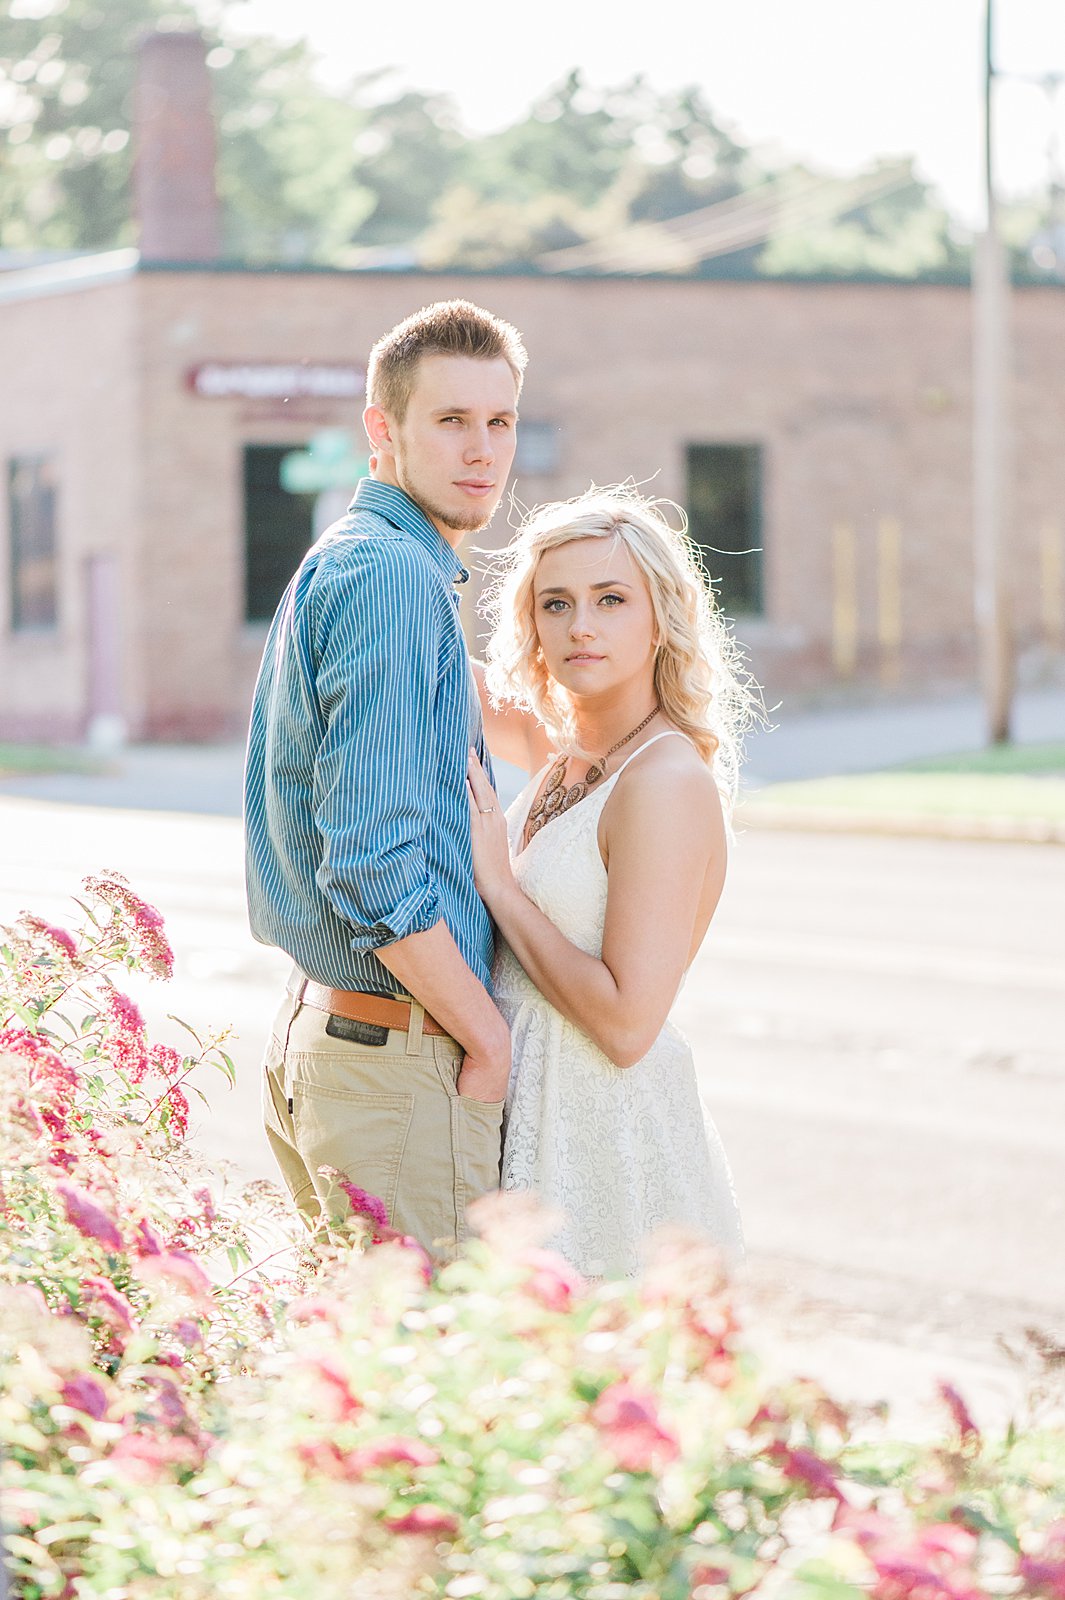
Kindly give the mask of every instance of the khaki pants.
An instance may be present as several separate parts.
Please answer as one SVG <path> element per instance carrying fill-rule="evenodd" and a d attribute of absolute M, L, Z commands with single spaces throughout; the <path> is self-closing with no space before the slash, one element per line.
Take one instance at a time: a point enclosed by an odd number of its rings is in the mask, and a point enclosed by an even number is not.
<path fill-rule="evenodd" d="M 463 1052 L 454 1039 L 421 1033 L 421 1008 L 413 1007 L 410 1031 L 389 1030 L 384 1045 L 365 1045 L 329 1035 L 328 1015 L 287 995 L 274 1021 L 264 1063 L 264 1121 L 269 1142 L 299 1212 L 312 1230 L 323 1216 L 348 1215 L 348 1201 L 320 1168 L 335 1167 L 360 1188 L 384 1201 L 392 1227 L 415 1238 L 438 1257 L 448 1259 L 467 1235 L 466 1208 L 474 1198 L 499 1187 L 503 1103 L 487 1103 L 459 1096 L 456 1085 Z"/>

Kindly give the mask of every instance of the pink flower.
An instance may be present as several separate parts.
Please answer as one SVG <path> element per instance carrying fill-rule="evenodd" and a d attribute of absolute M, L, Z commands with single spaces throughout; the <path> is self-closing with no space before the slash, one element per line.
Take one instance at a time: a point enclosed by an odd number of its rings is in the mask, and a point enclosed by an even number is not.
<path fill-rule="evenodd" d="M 522 1257 L 522 1264 L 530 1267 L 529 1275 L 523 1285 L 524 1290 L 551 1311 L 559 1312 L 568 1310 L 574 1298 L 584 1290 L 585 1282 L 578 1272 L 561 1256 L 553 1252 L 540 1249 L 529 1249 Z"/>
<path fill-rule="evenodd" d="M 63 1201 L 68 1222 L 75 1226 L 85 1237 L 94 1239 L 110 1251 L 116 1253 L 122 1250 L 122 1240 L 116 1222 L 85 1191 L 70 1184 L 58 1184 L 57 1192 Z"/>
<path fill-rule="evenodd" d="M 9 1027 L 0 1029 L 0 1055 L 11 1054 L 28 1061 L 32 1067 L 31 1078 L 36 1084 L 50 1089 L 57 1098 L 67 1102 L 79 1083 L 76 1069 L 61 1058 L 47 1038 L 24 1030 Z"/>
<path fill-rule="evenodd" d="M 140 1256 L 152 1256 L 161 1254 L 163 1249 L 162 1241 L 150 1222 L 145 1218 L 141 1218 L 136 1225 L 134 1232 L 134 1246 Z"/>
<path fill-rule="evenodd" d="M 173 970 L 173 954 L 163 931 L 163 919 L 159 911 L 136 895 L 121 874 L 112 872 L 87 878 L 83 881 L 86 891 L 104 901 L 111 909 L 116 922 L 121 922 L 123 932 L 127 933 L 138 961 L 153 976 L 170 978 Z"/>
<path fill-rule="evenodd" d="M 304 1365 L 318 1381 L 319 1390 L 324 1403 L 322 1408 L 333 1422 L 345 1421 L 359 1414 L 363 1408 L 362 1403 L 352 1390 L 347 1374 L 340 1365 L 329 1356 L 319 1355 L 307 1360 Z"/>
<path fill-rule="evenodd" d="M 980 1431 L 959 1391 L 950 1382 L 942 1381 L 938 1384 L 939 1395 L 949 1410 L 963 1445 L 971 1440 L 978 1442 L 980 1438 Z"/>
<path fill-rule="evenodd" d="M 62 952 L 70 959 L 76 959 L 77 953 L 75 941 L 69 932 L 48 923 L 43 919 L 25 911 L 18 920 L 31 935 L 35 935 Z"/>
<path fill-rule="evenodd" d="M 384 1525 L 390 1532 L 447 1537 L 457 1533 L 459 1524 L 455 1516 L 436 1506 L 424 1503 L 412 1506 L 404 1515 L 384 1518 Z"/>
<path fill-rule="evenodd" d="M 845 1499 L 831 1466 L 813 1452 L 804 1448 L 792 1448 L 781 1442 L 777 1442 L 766 1451 L 767 1456 L 779 1463 L 785 1478 L 806 1488 L 812 1498 L 831 1497 L 841 1502 Z"/>
<path fill-rule="evenodd" d="M 152 1044 L 149 1054 L 149 1063 L 153 1071 L 161 1077 L 172 1079 L 180 1075 L 184 1067 L 184 1061 L 179 1051 L 173 1047 L 162 1043 Z"/>
<path fill-rule="evenodd" d="M 143 1016 L 135 1002 L 128 996 L 112 986 L 107 999 L 107 1010 L 111 1020 L 116 1027 L 125 1032 L 143 1036 L 145 1029 L 145 1024 Z"/>
<path fill-rule="evenodd" d="M 170 1113 L 167 1124 L 167 1131 L 178 1138 L 184 1138 L 188 1129 L 189 1103 L 183 1090 L 174 1085 L 167 1091 L 164 1102 L 169 1108 Z"/>
<path fill-rule="evenodd" d="M 356 1185 L 338 1168 L 326 1165 L 319 1168 L 320 1174 L 329 1178 L 339 1186 L 348 1199 L 353 1213 L 364 1218 L 372 1223 L 376 1234 L 383 1230 L 390 1230 L 389 1217 L 384 1203 L 377 1197 L 363 1190 Z"/>
<path fill-rule="evenodd" d="M 602 1392 L 592 1409 L 591 1415 L 605 1442 L 624 1470 L 632 1472 L 649 1472 L 676 1458 L 680 1452 L 676 1436 L 663 1426 L 658 1415 L 655 1396 L 626 1382 L 617 1382 Z"/>
<path fill-rule="evenodd" d="M 191 1438 L 173 1435 L 160 1437 L 143 1434 L 126 1434 L 117 1442 L 108 1459 L 121 1467 L 124 1476 L 143 1484 L 151 1484 L 170 1476 L 174 1471 L 192 1470 L 201 1464 L 204 1452 L 202 1446 Z"/>
<path fill-rule="evenodd" d="M 176 1338 L 188 1349 L 193 1349 L 203 1345 L 203 1335 L 199 1324 L 191 1318 L 183 1318 L 177 1320 L 173 1325 L 173 1331 Z"/>
<path fill-rule="evenodd" d="M 134 1270 L 138 1278 L 147 1283 L 164 1283 L 185 1293 L 195 1302 L 207 1308 L 213 1307 L 212 1282 L 193 1257 L 184 1251 L 170 1249 L 141 1257 Z"/>
<path fill-rule="evenodd" d="M 98 1276 L 89 1276 L 82 1279 L 79 1288 L 80 1309 L 85 1314 L 105 1323 L 117 1334 L 123 1335 L 134 1331 L 137 1325 L 136 1313 L 130 1301 L 108 1279 Z"/>
<path fill-rule="evenodd" d="M 402 1436 L 389 1436 L 378 1439 L 358 1448 L 351 1453 L 351 1462 L 354 1472 L 399 1465 L 415 1467 L 426 1467 L 436 1464 L 440 1458 L 435 1450 L 418 1440 Z"/>
<path fill-rule="evenodd" d="M 62 1387 L 61 1398 L 65 1404 L 90 1416 L 100 1421 L 106 1414 L 108 1407 L 106 1391 L 98 1380 L 86 1374 L 79 1374 L 66 1380 Z"/>
<path fill-rule="evenodd" d="M 342 1319 L 342 1308 L 338 1302 L 320 1295 L 306 1295 L 298 1298 L 290 1303 L 287 1308 L 287 1317 L 290 1322 L 300 1323 L 325 1322 L 335 1329 L 339 1329 Z"/>
<path fill-rule="evenodd" d="M 1043 1596 L 1047 1600 L 1065 1600 L 1065 1521 L 1057 1521 L 1047 1528 L 1042 1549 L 1038 1554 L 1023 1555 L 1018 1562 L 1018 1575 L 1021 1579 L 1025 1592 Z"/>
<path fill-rule="evenodd" d="M 202 1219 L 205 1226 L 210 1227 L 215 1222 L 217 1215 L 213 1197 L 209 1189 L 203 1187 L 194 1191 L 194 1198 L 201 1207 Z"/>

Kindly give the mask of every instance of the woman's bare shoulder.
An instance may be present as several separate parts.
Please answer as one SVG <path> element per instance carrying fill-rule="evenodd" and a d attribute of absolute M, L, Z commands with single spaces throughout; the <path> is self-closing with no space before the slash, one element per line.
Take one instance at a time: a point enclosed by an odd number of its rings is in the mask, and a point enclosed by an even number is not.
<path fill-rule="evenodd" d="M 718 787 L 712 772 L 689 739 L 682 736 L 657 739 L 628 763 L 608 801 L 605 811 L 613 810 L 615 814 L 661 807 L 664 795 L 668 795 L 671 812 L 675 815 L 678 810 L 720 814 L 721 805 Z"/>

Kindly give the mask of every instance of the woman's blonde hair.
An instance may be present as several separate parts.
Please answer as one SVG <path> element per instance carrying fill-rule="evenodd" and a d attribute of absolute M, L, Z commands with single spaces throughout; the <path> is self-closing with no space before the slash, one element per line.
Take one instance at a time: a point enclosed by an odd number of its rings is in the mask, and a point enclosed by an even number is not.
<path fill-rule="evenodd" d="M 549 676 L 538 642 L 534 608 L 534 578 L 544 552 L 578 539 L 611 538 L 623 541 L 649 585 L 657 639 L 653 682 L 664 719 L 689 737 L 706 763 L 711 766 L 727 807 L 735 800 L 744 732 L 764 715 L 760 691 L 744 667 L 741 652 L 717 606 L 695 546 L 687 536 L 684 512 L 670 502 L 645 498 L 631 485 L 595 488 L 569 501 L 546 504 L 531 513 L 508 547 L 491 555 L 488 584 L 481 608 L 493 628 L 487 651 L 486 683 L 494 700 L 530 710 L 545 726 L 559 749 L 585 758 L 603 753 L 580 750 L 573 708 L 567 691 Z M 667 521 L 666 508 L 680 516 L 679 529 Z"/>

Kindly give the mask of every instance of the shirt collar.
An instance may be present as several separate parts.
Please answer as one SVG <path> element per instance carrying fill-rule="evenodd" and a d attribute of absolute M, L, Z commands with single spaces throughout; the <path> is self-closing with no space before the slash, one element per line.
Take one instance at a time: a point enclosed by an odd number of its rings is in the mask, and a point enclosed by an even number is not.
<path fill-rule="evenodd" d="M 427 518 L 419 506 L 401 488 L 364 477 L 359 482 L 348 511 L 367 511 L 377 514 L 401 531 L 408 534 L 427 550 L 449 583 L 466 583 L 470 575 L 451 546 Z"/>

